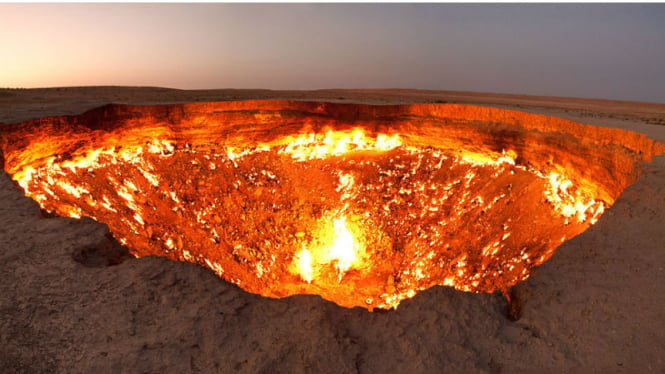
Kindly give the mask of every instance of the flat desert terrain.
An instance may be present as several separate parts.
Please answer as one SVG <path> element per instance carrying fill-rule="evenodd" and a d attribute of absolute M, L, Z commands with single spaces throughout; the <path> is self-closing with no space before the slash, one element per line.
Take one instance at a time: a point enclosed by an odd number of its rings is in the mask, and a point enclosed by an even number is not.
<path fill-rule="evenodd" d="M 210 270 L 194 264 L 174 262 L 158 257 L 130 258 L 115 266 L 103 266 L 102 262 L 88 257 L 86 250 L 106 242 L 107 227 L 90 219 L 42 218 L 38 207 L 4 172 L 0 173 L 0 367 L 4 373 L 375 373 L 543 373 L 548 372 L 665 373 L 665 155 L 643 164 L 643 174 L 635 184 L 629 186 L 593 227 L 562 244 L 551 258 L 515 289 L 522 302 L 522 317 L 515 322 L 506 317 L 507 301 L 499 294 L 471 294 L 437 286 L 403 302 L 395 311 L 372 313 L 360 308 L 346 309 L 315 296 L 296 296 L 283 299 L 270 299 L 251 294 L 219 278 Z M 0 90 L 0 130 L 15 123 L 52 115 L 73 115 L 109 103 L 146 104 L 263 99 L 286 99 L 377 104 L 422 103 L 460 103 L 511 109 L 569 119 L 580 123 L 629 130 L 645 134 L 656 141 L 665 142 L 665 104 L 438 91 L 396 90 L 325 90 L 313 91 L 213 90 L 190 91 L 145 87 L 76 87 L 68 88 Z"/>

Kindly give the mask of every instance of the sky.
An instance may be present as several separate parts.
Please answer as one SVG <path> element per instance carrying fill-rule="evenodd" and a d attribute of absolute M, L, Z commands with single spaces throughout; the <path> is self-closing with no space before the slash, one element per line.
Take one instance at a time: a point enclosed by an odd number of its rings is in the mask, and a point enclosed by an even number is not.
<path fill-rule="evenodd" d="M 193 4 L 24 4 L 0 3 L 0 87 L 36 87 L 108 85 L 156 86 L 190 89 L 217 88 L 317 89 L 330 88 L 409 88 L 615 99 L 665 103 L 665 4 Z"/>

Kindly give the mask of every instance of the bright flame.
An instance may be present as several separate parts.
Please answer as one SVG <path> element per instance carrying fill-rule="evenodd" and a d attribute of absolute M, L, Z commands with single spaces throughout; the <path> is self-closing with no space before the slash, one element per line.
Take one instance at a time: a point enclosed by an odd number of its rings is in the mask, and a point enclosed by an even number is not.
<path fill-rule="evenodd" d="M 340 282 L 344 275 L 353 265 L 359 261 L 359 254 L 361 250 L 361 246 L 348 226 L 345 215 L 343 215 L 332 220 L 332 238 L 326 234 L 330 228 L 328 224 L 326 229 L 322 230 L 321 235 L 327 242 L 315 246 L 312 250 L 304 248 L 295 254 L 292 266 L 292 272 L 299 276 L 308 283 L 312 282 L 315 274 L 325 270 L 328 265 L 334 263 Z"/>
<path fill-rule="evenodd" d="M 574 183 L 557 173 L 551 172 L 548 179 L 549 183 L 549 189 L 544 192 L 545 196 L 548 200 L 563 217 L 570 218 L 575 217 L 580 224 L 588 220 L 587 213 L 592 213 L 591 224 L 595 223 L 604 210 L 604 206 L 603 202 L 596 202 L 595 199 L 587 197 L 578 191 L 574 195 L 569 190 Z"/>
<path fill-rule="evenodd" d="M 515 161 L 517 157 L 517 153 L 513 150 L 503 150 L 501 154 L 496 153 L 484 153 L 468 152 L 464 154 L 461 158 L 464 162 L 475 165 L 483 165 L 483 166 L 492 164 L 498 166 L 503 164 L 516 165 Z"/>
<path fill-rule="evenodd" d="M 376 139 L 369 137 L 360 129 L 355 129 L 350 131 L 336 131 L 328 130 L 324 135 L 320 133 L 314 133 L 302 134 L 295 138 L 290 140 L 280 152 L 289 155 L 294 159 L 298 161 L 305 161 L 315 159 L 322 159 L 332 156 L 339 156 L 352 151 L 389 151 L 402 145 L 399 135 L 395 134 L 391 136 L 384 134 L 378 134 Z"/>
<path fill-rule="evenodd" d="M 334 237 L 332 245 L 329 248 L 329 252 L 328 256 L 331 261 L 337 261 L 336 266 L 340 273 L 346 272 L 351 266 L 356 259 L 356 251 L 358 246 L 354 238 L 352 233 L 348 228 L 346 222 L 346 217 L 343 216 L 333 221 L 334 229 Z"/>
<path fill-rule="evenodd" d="M 312 279 L 313 272 L 312 263 L 311 253 L 305 247 L 301 251 L 296 254 L 295 259 L 297 268 L 300 275 L 305 282 L 311 283 Z"/>

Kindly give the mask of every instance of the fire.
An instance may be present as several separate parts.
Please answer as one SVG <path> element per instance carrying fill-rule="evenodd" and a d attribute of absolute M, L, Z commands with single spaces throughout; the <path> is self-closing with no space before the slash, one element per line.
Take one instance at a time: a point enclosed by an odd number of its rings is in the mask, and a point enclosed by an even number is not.
<path fill-rule="evenodd" d="M 355 240 L 352 233 L 348 229 L 345 216 L 333 220 L 334 230 L 334 239 L 328 250 L 328 258 L 333 261 L 336 261 L 336 266 L 341 274 L 347 271 L 356 260 L 356 254 L 358 245 Z"/>
<path fill-rule="evenodd" d="M 332 225 L 327 224 L 316 234 L 317 238 L 316 243 L 300 250 L 294 257 L 294 265 L 291 270 L 298 275 L 304 280 L 309 283 L 316 282 L 316 275 L 331 270 L 331 264 L 337 273 L 337 277 L 340 282 L 347 271 L 361 261 L 360 256 L 363 251 L 360 243 L 354 236 L 353 232 L 349 229 L 346 217 L 342 215 L 338 218 L 332 219 Z M 311 252 L 308 247 L 312 248 Z"/>
<path fill-rule="evenodd" d="M 137 256 L 160 255 L 209 267 L 219 276 L 249 291 L 274 298 L 298 294 L 317 294 L 346 307 L 391 308 L 422 290 L 439 284 L 470 292 L 503 290 L 528 277 L 532 269 L 548 259 L 559 245 L 595 223 L 629 180 L 600 179 L 607 171 L 626 179 L 611 167 L 616 160 L 634 161 L 633 156 L 607 154 L 593 173 L 563 166 L 581 163 L 583 158 L 568 150 L 557 150 L 557 159 L 542 157 L 547 149 L 537 143 L 547 135 L 538 130 L 529 143 L 530 132 L 519 133 L 513 146 L 503 137 L 495 141 L 472 124 L 460 130 L 460 120 L 436 122 L 446 106 L 405 107 L 411 112 L 390 112 L 397 109 L 379 107 L 356 114 L 354 107 L 333 106 L 330 113 L 309 103 L 269 104 L 215 104 L 206 123 L 204 114 L 186 118 L 187 111 L 132 117 L 140 108 L 115 117 L 105 114 L 100 120 L 113 119 L 112 124 L 83 126 L 80 117 L 63 117 L 57 126 L 37 121 L 0 134 L 5 169 L 42 208 L 66 217 L 90 217 L 108 225 L 115 236 Z M 264 113 L 271 105 L 291 105 L 291 111 L 277 107 L 275 116 Z M 400 118 L 391 122 L 379 115 L 384 109 Z M 287 117 L 300 109 L 313 117 Z M 580 154 L 586 155 L 590 146 L 585 144 Z M 454 106 L 453 115 L 465 108 Z M 501 130 L 496 137 L 512 133 Z M 599 154 L 612 147 L 597 148 Z M 623 163 L 617 170 L 629 170 Z"/>
<path fill-rule="evenodd" d="M 305 248 L 304 248 L 295 255 L 295 259 L 297 268 L 297 272 L 299 273 L 303 280 L 304 280 L 308 283 L 312 282 L 313 273 L 311 253 Z"/>
<path fill-rule="evenodd" d="M 363 130 L 358 128 L 347 131 L 335 131 L 329 129 L 323 133 L 317 133 L 301 134 L 294 139 L 290 139 L 284 148 L 280 150 L 280 153 L 287 154 L 299 161 L 304 161 L 342 155 L 352 151 L 387 151 L 399 147 L 401 142 L 398 134 L 389 135 L 385 134 L 378 134 L 375 139 L 368 137 Z"/>
<path fill-rule="evenodd" d="M 545 192 L 545 196 L 549 202 L 553 204 L 555 209 L 565 218 L 567 224 L 569 218 L 575 217 L 580 224 L 588 220 L 587 214 L 591 213 L 592 217 L 589 222 L 593 225 L 604 211 L 604 202 L 596 202 L 594 198 L 586 197 L 582 192 L 578 191 L 573 195 L 568 190 L 574 183 L 555 172 L 551 172 L 548 177 L 549 185 L 549 189 Z"/>

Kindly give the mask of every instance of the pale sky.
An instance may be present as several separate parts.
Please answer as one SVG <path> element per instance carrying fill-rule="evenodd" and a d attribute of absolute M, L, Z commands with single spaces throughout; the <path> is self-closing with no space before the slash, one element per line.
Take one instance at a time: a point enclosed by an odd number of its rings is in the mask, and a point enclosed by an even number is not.
<path fill-rule="evenodd" d="M 4 4 L 0 5 L 0 87 L 38 87 L 96 85 L 142 85 L 181 88 L 258 88 L 281 89 L 360 88 L 414 88 L 619 99 L 665 103 L 665 4 L 227 4 Z"/>

